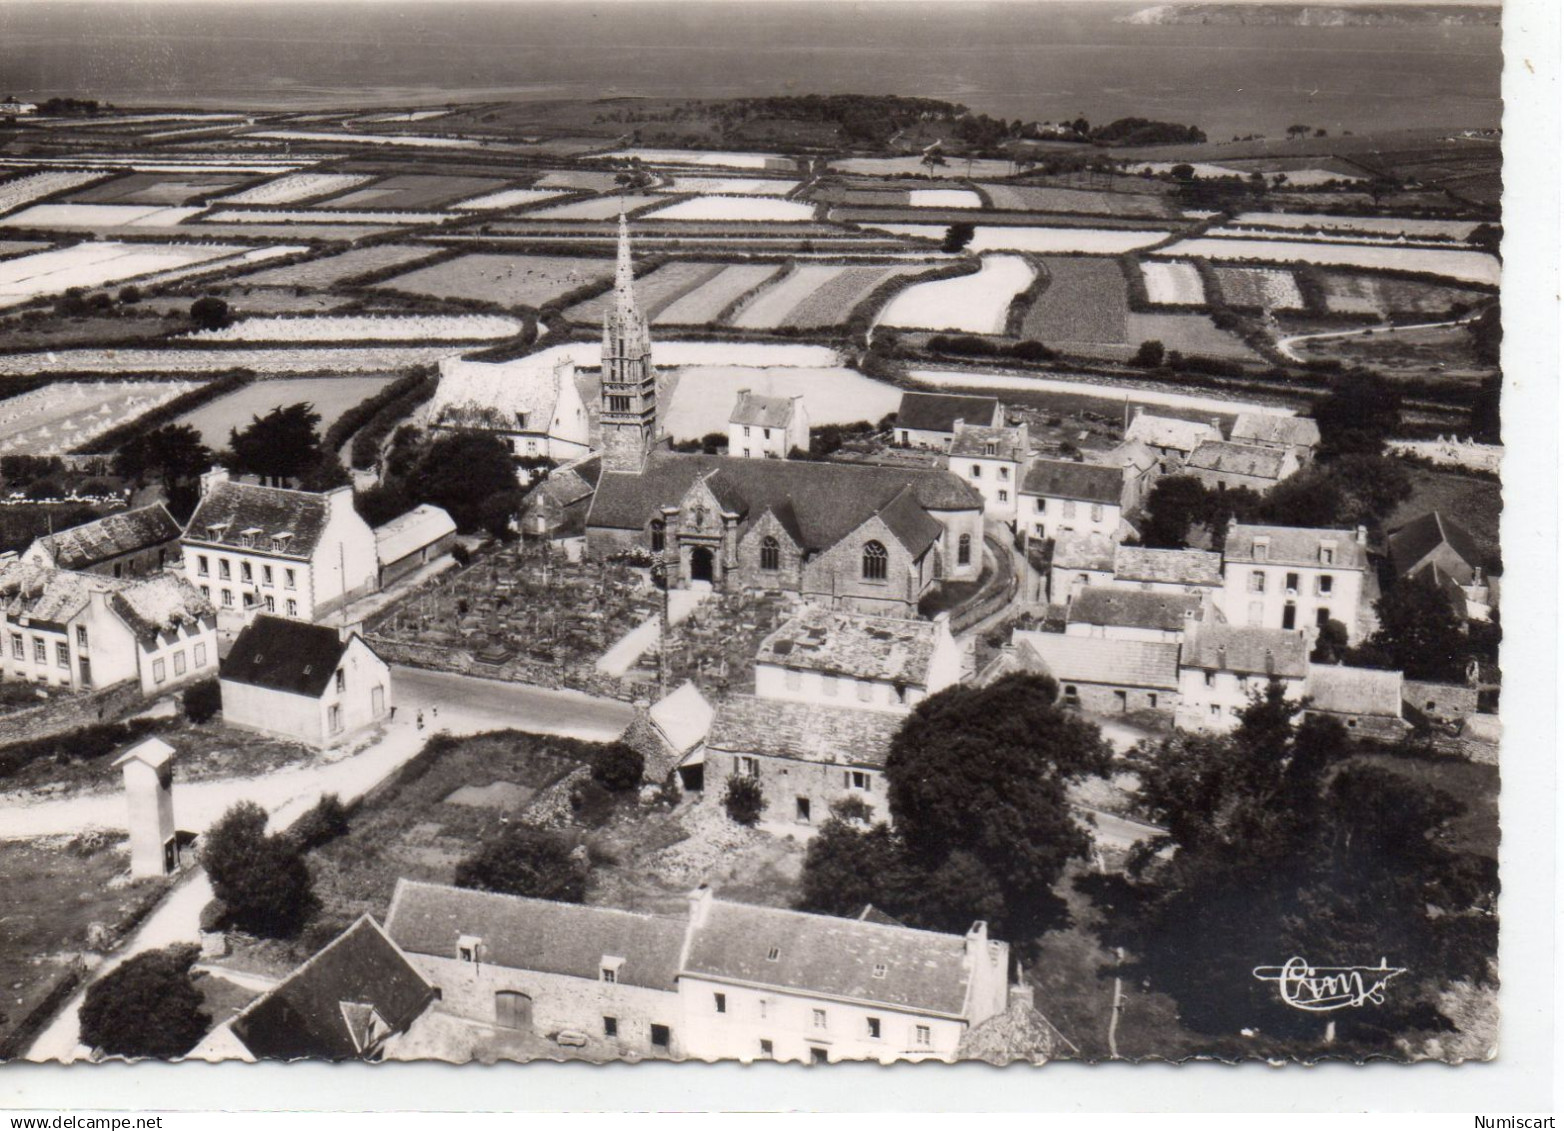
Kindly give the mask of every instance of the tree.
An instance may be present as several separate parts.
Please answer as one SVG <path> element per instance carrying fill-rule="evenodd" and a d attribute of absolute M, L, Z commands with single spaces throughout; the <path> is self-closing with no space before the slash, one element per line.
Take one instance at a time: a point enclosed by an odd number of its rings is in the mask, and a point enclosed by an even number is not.
<path fill-rule="evenodd" d="M 1366 371 L 1353 371 L 1336 382 L 1328 394 L 1315 405 L 1311 414 L 1321 433 L 1320 456 L 1326 459 L 1346 453 L 1380 454 L 1385 439 L 1395 432 L 1400 422 L 1401 394 L 1394 384 L 1382 376 Z"/>
<path fill-rule="evenodd" d="M 1152 369 L 1160 367 L 1163 363 L 1166 353 L 1163 343 L 1158 340 L 1147 340 L 1140 343 L 1136 353 L 1131 360 L 1131 364 L 1140 368 Z"/>
<path fill-rule="evenodd" d="M 300 850 L 307 851 L 321 846 L 347 833 L 350 828 L 350 811 L 336 793 L 325 793 L 313 807 L 301 816 L 289 830 L 289 835 Z"/>
<path fill-rule="evenodd" d="M 1171 176 L 1177 181 L 1186 182 L 1193 180 L 1196 172 L 1194 166 L 1188 163 L 1179 163 L 1172 166 L 1169 171 Z"/>
<path fill-rule="evenodd" d="M 407 478 L 406 489 L 413 503 L 432 503 L 446 510 L 464 534 L 484 529 L 498 537 L 505 537 L 510 520 L 519 509 L 523 495 L 518 485 L 511 454 L 504 440 L 484 432 L 457 432 L 439 438 L 428 446 Z"/>
<path fill-rule="evenodd" d="M 1193 476 L 1173 475 L 1157 479 L 1145 501 L 1146 519 L 1141 525 L 1141 541 L 1149 548 L 1178 549 L 1186 547 L 1189 526 L 1202 520 L 1206 507 L 1207 492 L 1203 483 Z"/>
<path fill-rule="evenodd" d="M 975 225 L 968 222 L 957 222 L 948 227 L 942 243 L 942 250 L 949 253 L 959 252 L 968 246 L 975 234 Z"/>
<path fill-rule="evenodd" d="M 1473 348 L 1478 358 L 1483 364 L 1497 366 L 1500 361 L 1500 353 L 1503 335 L 1503 329 L 1499 303 L 1496 301 L 1484 309 L 1479 316 L 1467 325 L 1467 331 L 1470 336 Z"/>
<path fill-rule="evenodd" d="M 1308 135 L 1311 130 L 1311 126 L 1300 124 L 1295 124 L 1287 127 L 1286 134 L 1290 140 L 1300 140 Z"/>
<path fill-rule="evenodd" d="M 571 903 L 584 902 L 590 868 L 583 852 L 578 852 L 568 837 L 556 832 L 512 822 L 497 835 L 485 841 L 473 855 L 458 863 L 455 874 L 455 886 Z"/>
<path fill-rule="evenodd" d="M 218 680 L 208 679 L 190 686 L 183 694 L 183 708 L 185 716 L 190 722 L 199 725 L 209 721 L 221 710 L 221 692 Z"/>
<path fill-rule="evenodd" d="M 151 477 L 160 477 L 167 486 L 190 481 L 212 466 L 213 454 L 202 441 L 200 432 L 189 424 L 167 424 L 132 438 L 115 453 L 113 466 L 116 475 L 142 483 Z"/>
<path fill-rule="evenodd" d="M 311 876 L 301 852 L 289 837 L 266 833 L 267 813 L 253 802 L 241 802 L 230 808 L 202 839 L 202 858 L 216 896 L 226 904 L 232 921 L 238 928 L 267 937 L 292 937 L 317 907 Z"/>
<path fill-rule="evenodd" d="M 245 473 L 256 474 L 278 486 L 316 466 L 322 455 L 319 428 L 321 416 L 307 401 L 274 408 L 263 417 L 252 416 L 252 423 L 241 432 L 231 428 L 229 443 L 236 469 Z"/>
<path fill-rule="evenodd" d="M 1365 648 L 1349 657 L 1366 665 L 1400 670 L 1409 678 L 1451 682 L 1463 680 L 1470 648 L 1465 629 L 1465 620 L 1456 611 L 1449 596 L 1423 577 L 1400 579 L 1374 603 L 1379 625 Z"/>
<path fill-rule="evenodd" d="M 141 301 L 142 295 L 139 287 L 132 284 L 122 287 L 118 294 L 118 302 L 123 305 L 134 305 Z"/>
<path fill-rule="evenodd" d="M 1483 379 L 1475 396 L 1470 411 L 1468 426 L 1472 438 L 1480 442 L 1501 443 L 1501 405 L 1502 381 L 1496 374 Z"/>
<path fill-rule="evenodd" d="M 189 972 L 200 951 L 195 945 L 183 944 L 134 955 L 89 988 L 78 1014 L 82 1043 L 109 1055 L 169 1059 L 185 1055 L 200 1042 L 213 1021 L 205 1011 L 203 999 Z"/>
<path fill-rule="evenodd" d="M 722 798 L 722 803 L 728 816 L 738 824 L 751 827 L 757 824 L 764 809 L 764 799 L 762 789 L 758 779 L 745 775 L 733 774 L 728 778 Z"/>
<path fill-rule="evenodd" d="M 865 830 L 837 816 L 832 816 L 823 823 L 808 845 L 800 881 L 801 887 L 796 906 L 801 910 L 846 917 L 858 914 L 865 905 L 896 906 L 902 902 L 896 879 L 901 867 L 900 844 L 887 825 L 881 822 Z"/>
<path fill-rule="evenodd" d="M 1497 256 L 1501 251 L 1503 234 L 1501 226 L 1487 223 L 1480 223 L 1468 235 L 1465 242 L 1476 248 Z"/>
<path fill-rule="evenodd" d="M 619 792 L 635 789 L 641 784 L 645 767 L 645 760 L 641 752 L 623 742 L 616 741 L 602 746 L 592 754 L 591 773 L 593 779 L 610 791 Z"/>
<path fill-rule="evenodd" d="M 208 295 L 195 300 L 190 307 L 189 316 L 192 322 L 201 330 L 218 330 L 228 325 L 230 321 L 230 308 L 226 301 L 215 296 Z"/>

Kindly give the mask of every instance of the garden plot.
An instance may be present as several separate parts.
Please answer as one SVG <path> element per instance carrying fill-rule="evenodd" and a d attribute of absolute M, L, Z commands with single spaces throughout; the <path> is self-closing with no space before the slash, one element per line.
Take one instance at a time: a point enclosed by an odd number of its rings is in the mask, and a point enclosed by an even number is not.
<path fill-rule="evenodd" d="M 134 172 L 110 181 L 93 185 L 70 195 L 68 202 L 83 204 L 118 204 L 175 206 L 222 193 L 245 179 L 231 174 L 161 174 Z"/>
<path fill-rule="evenodd" d="M 1168 238 L 1169 232 L 1126 229 L 1107 229 L 1084 227 L 1048 227 L 979 225 L 967 249 L 976 252 L 999 251 L 1025 251 L 1060 254 L 1069 253 L 1116 255 L 1150 246 Z M 947 229 L 942 225 L 886 223 L 873 223 L 863 227 L 895 235 L 942 242 Z"/>
<path fill-rule="evenodd" d="M 283 224 L 300 223 L 316 225 L 332 224 L 385 225 L 424 225 L 440 223 L 456 218 L 456 213 L 432 212 L 413 213 L 408 212 L 337 211 L 321 210 L 226 210 L 210 213 L 202 220 L 216 224 Z"/>
<path fill-rule="evenodd" d="M 618 186 L 615 173 L 583 169 L 570 169 L 546 172 L 534 182 L 534 188 L 600 192 L 613 192 Z"/>
<path fill-rule="evenodd" d="M 301 403 L 310 403 L 321 416 L 320 428 L 323 433 L 346 411 L 377 393 L 394 379 L 394 375 L 383 374 L 375 376 L 329 377 L 263 380 L 255 382 L 199 407 L 179 418 L 177 423 L 194 426 L 202 434 L 202 442 L 215 449 L 226 447 L 231 430 L 246 428 L 253 417 L 265 415 L 275 408 Z"/>
<path fill-rule="evenodd" d="M 1015 296 L 1031 285 L 1037 272 L 1022 256 L 992 255 L 983 257 L 981 268 L 977 274 L 916 284 L 896 295 L 884 309 L 877 322 L 889 326 L 988 334 L 1003 333 L 1010 304 Z"/>
<path fill-rule="evenodd" d="M 443 207 L 451 203 L 503 188 L 506 181 L 495 178 L 445 175 L 405 174 L 392 176 L 314 206 L 323 209 L 340 209 L 370 208 L 396 210 L 417 210 Z"/>
<path fill-rule="evenodd" d="M 713 432 L 725 433 L 737 391 L 746 388 L 757 394 L 780 397 L 802 396 L 811 423 L 816 426 L 878 420 L 897 409 L 901 390 L 871 379 L 851 369 L 833 366 L 813 367 L 760 368 L 730 365 L 677 367 L 672 396 L 663 416 L 663 424 L 674 441 L 696 439 Z"/>
<path fill-rule="evenodd" d="M 247 318 L 221 329 L 200 331 L 187 335 L 187 339 L 208 342 L 294 342 L 393 341 L 478 341 L 510 338 L 522 332 L 522 322 L 507 315 L 452 315 L 280 317 Z"/>
<path fill-rule="evenodd" d="M 238 205 L 261 205 L 268 206 L 298 203 L 362 185 L 373 179 L 369 175 L 318 173 L 293 173 L 221 198 L 223 203 Z"/>
<path fill-rule="evenodd" d="M 201 207 L 164 207 L 160 206 L 69 204 L 37 204 L 0 220 L 0 226 L 49 229 L 91 229 L 98 230 L 123 227 L 172 227 L 202 212 Z"/>
<path fill-rule="evenodd" d="M 649 319 L 654 320 L 661 311 L 725 270 L 725 265 L 690 261 L 673 261 L 634 281 L 638 306 Z M 575 305 L 565 312 L 570 321 L 593 324 L 601 322 L 604 315 L 616 303 L 613 291 L 606 291 L 600 295 Z"/>
<path fill-rule="evenodd" d="M 666 305 L 650 319 L 654 325 L 703 325 L 713 322 L 736 300 L 783 270 L 779 264 L 742 264 L 723 267 L 703 283 Z"/>
<path fill-rule="evenodd" d="M 666 206 L 644 216 L 644 220 L 673 221 L 806 222 L 814 219 L 814 208 L 807 203 L 760 196 L 699 196 Z"/>
<path fill-rule="evenodd" d="M 68 382 L 42 388 L 0 402 L 0 453 L 44 455 L 63 454 L 89 442 L 113 428 L 133 420 L 196 388 L 195 382 L 105 381 L 97 382 Z"/>
<path fill-rule="evenodd" d="M 1144 262 L 1139 265 L 1145 285 L 1149 302 L 1158 305 L 1203 305 L 1205 301 L 1204 287 L 1199 273 L 1193 264 L 1185 262 L 1157 262 Z"/>
<path fill-rule="evenodd" d="M 512 188 L 491 193 L 451 205 L 453 209 L 460 211 L 486 211 L 507 209 L 530 205 L 559 197 L 565 194 L 564 190 L 553 190 L 534 188 Z"/>
<path fill-rule="evenodd" d="M 649 204 L 662 202 L 665 198 L 647 194 L 627 194 L 596 197 L 543 208 L 528 214 L 528 219 L 545 220 L 609 220 Z"/>
<path fill-rule="evenodd" d="M 1169 214 L 1163 198 L 1156 195 L 1097 191 L 1047 186 L 1001 184 L 984 184 L 979 186 L 992 202 L 993 208 L 1001 210 L 1052 212 L 1093 215 L 1162 218 Z"/>
<path fill-rule="evenodd" d="M 268 269 L 245 276 L 242 281 L 245 286 L 262 286 L 328 288 L 356 277 L 425 259 L 439 252 L 439 248 L 392 244 L 383 244 L 370 247 L 352 249 L 333 256 Z"/>
<path fill-rule="evenodd" d="M 1297 311 L 1305 309 L 1305 302 L 1294 276 L 1290 271 L 1275 269 L 1228 267 L 1216 267 L 1215 272 L 1222 295 L 1227 305 L 1241 309 Z"/>
<path fill-rule="evenodd" d="M 0 183 L 0 214 L 23 206 L 41 198 L 102 180 L 109 174 L 103 172 L 67 171 L 42 171 Z"/>
<path fill-rule="evenodd" d="M 1452 305 L 1459 303 L 1471 305 L 1489 297 L 1485 292 L 1437 285 L 1414 280 L 1341 272 L 1323 273 L 1327 310 L 1340 314 L 1367 314 L 1383 318 L 1398 314 L 1449 315 Z"/>
<path fill-rule="evenodd" d="M 1405 238 L 1413 240 L 1438 240 L 1465 241 L 1477 227 L 1476 222 L 1382 217 L 1353 217 L 1318 214 L 1250 212 L 1241 214 L 1231 221 L 1232 226 L 1285 229 L 1289 230 L 1353 235 L 1360 234 Z"/>
<path fill-rule="evenodd" d="M 1082 258 L 1053 258 L 1044 261 L 1049 277 L 1047 284 L 1025 315 L 1021 330 L 1021 337 L 1041 341 L 1048 345 L 1077 343 L 1120 344 L 1127 342 L 1128 301 L 1126 281 L 1117 261 Z"/>
<path fill-rule="evenodd" d="M 1199 237 L 1179 242 L 1151 253 L 1158 256 L 1280 263 L 1300 262 L 1326 266 L 1347 266 L 1375 270 L 1397 270 L 1437 275 L 1460 281 L 1498 287 L 1500 273 L 1497 259 L 1483 252 L 1361 244 Z"/>
<path fill-rule="evenodd" d="M 319 131 L 273 130 L 256 132 L 245 136 L 252 138 L 289 141 L 310 141 L 340 144 L 469 149 L 482 148 L 487 142 L 475 140 L 403 134 L 380 134 Z"/>
<path fill-rule="evenodd" d="M 1208 315 L 1201 314 L 1152 314 L 1130 313 L 1126 330 L 1128 345 L 1138 347 L 1139 343 L 1152 340 L 1161 341 L 1167 351 L 1177 351 L 1187 356 L 1199 356 L 1237 360 L 1255 360 L 1259 357 L 1241 339 L 1216 327 Z"/>
<path fill-rule="evenodd" d="M 542 306 L 575 289 L 611 277 L 614 261 L 604 258 L 579 258 L 475 253 L 409 272 L 375 285 L 379 288 L 439 298 L 471 299 L 506 306 Z"/>
<path fill-rule="evenodd" d="M 670 185 L 655 190 L 660 193 L 702 193 L 745 196 L 786 196 L 799 186 L 800 182 L 796 180 L 765 178 L 733 178 L 686 176 L 674 176 Z"/>
<path fill-rule="evenodd" d="M 873 176 L 888 176 L 911 174 L 934 178 L 953 178 L 957 177 L 990 178 L 1010 176 L 1017 172 L 1016 164 L 1009 161 L 947 157 L 944 165 L 927 166 L 919 156 L 877 158 L 846 158 L 832 161 L 829 167 L 835 171 Z"/>
<path fill-rule="evenodd" d="M 246 249 L 230 245 L 158 244 L 132 244 L 91 241 L 70 247 L 40 252 L 0 262 L 0 305 L 15 304 L 41 296 L 59 294 L 72 287 L 91 288 L 237 254 Z"/>
<path fill-rule="evenodd" d="M 651 165 L 678 165 L 749 169 L 773 169 L 795 171 L 798 163 L 792 159 L 774 154 L 747 152 L 729 152 L 670 149 L 636 148 L 595 155 L 596 158 L 621 161 L 635 159 Z"/>
<path fill-rule="evenodd" d="M 983 199 L 974 191 L 963 189 L 914 189 L 907 194 L 907 205 L 917 208 L 938 208 L 979 209 L 983 207 Z"/>
<path fill-rule="evenodd" d="M 0 376 L 89 373 L 124 374 L 213 374 L 235 369 L 249 369 L 260 375 L 286 374 L 392 372 L 432 364 L 461 352 L 455 345 L 407 346 L 380 345 L 352 347 L 313 347 L 301 346 L 257 348 L 235 346 L 206 348 L 152 349 L 137 348 L 99 349 L 70 349 L 0 355 Z"/>

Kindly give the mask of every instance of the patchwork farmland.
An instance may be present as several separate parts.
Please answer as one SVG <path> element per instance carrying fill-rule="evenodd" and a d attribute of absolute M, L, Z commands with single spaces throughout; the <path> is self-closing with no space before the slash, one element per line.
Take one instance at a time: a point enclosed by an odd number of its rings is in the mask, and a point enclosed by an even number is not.
<path fill-rule="evenodd" d="M 438 248 L 428 246 L 381 244 L 370 247 L 352 249 L 338 254 L 256 272 L 242 277 L 243 283 L 248 286 L 331 288 L 358 277 L 426 259 L 438 253 Z"/>
<path fill-rule="evenodd" d="M 726 266 L 695 288 L 666 305 L 651 318 L 654 325 L 703 325 L 714 322 L 738 300 L 785 270 L 782 264 L 742 264 Z"/>
<path fill-rule="evenodd" d="M 1292 272 L 1281 269 L 1226 267 L 1214 268 L 1223 299 L 1232 308 L 1258 310 L 1298 311 L 1305 307 L 1303 295 Z"/>
<path fill-rule="evenodd" d="M 354 341 L 481 341 L 513 337 L 522 331 L 522 322 L 505 315 L 460 315 L 272 317 L 247 318 L 220 329 L 200 331 L 189 336 L 191 340 L 206 342 L 331 342 Z"/>
<path fill-rule="evenodd" d="M 894 327 L 945 330 L 982 334 L 997 334 L 1003 332 L 1009 307 L 1014 298 L 1032 284 L 1037 272 L 1024 257 L 1006 255 L 984 256 L 978 274 L 915 284 L 894 297 L 877 318 L 880 324 Z"/>
<path fill-rule="evenodd" d="M 1102 344 L 1122 344 L 1127 342 L 1128 299 L 1126 279 L 1115 260 L 1052 257 L 1042 260 L 1048 277 L 1045 286 L 1022 319 L 1021 336 L 1041 341 L 1051 346 L 1079 343 Z"/>
<path fill-rule="evenodd" d="M 195 387 L 194 383 L 183 381 L 97 381 L 62 383 L 0 401 L 0 453 L 63 454 L 88 443 L 109 430 L 152 411 Z"/>
<path fill-rule="evenodd" d="M 472 299 L 512 308 L 520 306 L 540 307 L 577 288 L 611 278 L 614 263 L 607 258 L 599 259 L 475 253 L 400 275 L 376 285 L 380 288 L 436 298 Z"/>
<path fill-rule="evenodd" d="M 1139 264 L 1147 293 L 1148 301 L 1155 305 L 1183 305 L 1194 306 L 1203 305 L 1205 301 L 1204 285 L 1198 270 L 1193 264 L 1182 262 L 1147 261 Z"/>
<path fill-rule="evenodd" d="M 868 266 L 858 267 L 810 264 L 796 267 L 767 286 L 743 304 L 730 320 L 731 325 L 744 329 L 802 328 L 833 325 L 843 322 L 857 304 L 886 280 L 923 273 L 928 269 L 926 265 L 913 264 L 885 267 Z"/>
<path fill-rule="evenodd" d="M 384 375 L 364 376 L 279 379 L 254 382 L 206 404 L 179 418 L 178 423 L 191 425 L 201 433 L 203 443 L 217 450 L 227 445 L 230 430 L 244 428 L 255 416 L 263 416 L 273 409 L 299 403 L 310 403 L 321 416 L 320 430 L 325 431 L 346 411 L 377 393 L 395 377 Z"/>

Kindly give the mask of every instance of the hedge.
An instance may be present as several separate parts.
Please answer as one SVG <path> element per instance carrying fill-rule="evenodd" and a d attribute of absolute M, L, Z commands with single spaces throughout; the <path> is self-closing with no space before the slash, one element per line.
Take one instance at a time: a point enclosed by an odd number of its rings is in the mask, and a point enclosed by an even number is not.
<path fill-rule="evenodd" d="M 227 372 L 143 415 L 116 427 L 88 442 L 72 449 L 72 454 L 95 454 L 116 452 L 132 440 L 174 421 L 198 407 L 240 389 L 256 380 L 256 376 L 251 370 L 235 369 Z"/>
<path fill-rule="evenodd" d="M 364 400 L 346 410 L 326 431 L 322 444 L 324 451 L 337 452 L 361 428 L 370 421 L 381 408 L 402 396 L 432 375 L 436 371 L 430 367 L 419 367 L 382 388 Z"/>
<path fill-rule="evenodd" d="M 354 433 L 350 457 L 351 467 L 358 469 L 371 469 L 377 464 L 381 444 L 399 424 L 418 407 L 432 398 L 438 386 L 438 373 L 426 371 L 416 383 L 410 383 L 394 398 L 382 403 L 367 422 Z M 404 381 L 397 381 L 394 385 L 402 385 Z"/>

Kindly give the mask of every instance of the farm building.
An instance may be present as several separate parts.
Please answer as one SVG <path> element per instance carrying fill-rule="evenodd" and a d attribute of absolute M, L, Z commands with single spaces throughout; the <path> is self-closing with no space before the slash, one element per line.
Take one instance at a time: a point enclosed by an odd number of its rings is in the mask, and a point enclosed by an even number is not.
<path fill-rule="evenodd" d="M 802 395 L 783 397 L 764 396 L 742 388 L 738 393 L 728 426 L 728 455 L 737 457 L 785 459 L 794 450 L 808 452 L 810 440 L 810 426 Z"/>
<path fill-rule="evenodd" d="M 1018 630 L 1011 635 L 1018 657 L 1028 661 L 1036 657 L 1031 668 L 1051 677 L 1058 683 L 1060 700 L 1064 705 L 1098 714 L 1119 714 L 1147 710 L 1172 715 L 1177 701 L 1179 645 L 1175 643 L 1088 637 Z"/>
<path fill-rule="evenodd" d="M 1479 693 L 1476 687 L 1466 684 L 1446 684 L 1404 679 L 1402 685 L 1403 715 L 1411 720 L 1449 725 L 1460 724 L 1479 711 Z"/>
<path fill-rule="evenodd" d="M 179 539 L 183 531 L 162 503 L 107 515 L 94 521 L 37 538 L 22 555 L 24 561 L 58 569 L 87 572 L 114 577 L 135 577 L 157 572 L 179 559 Z"/>
<path fill-rule="evenodd" d="M 224 718 L 227 723 L 324 748 L 342 743 L 389 717 L 392 701 L 390 669 L 355 632 L 344 640 L 335 629 L 261 614 L 239 634 L 229 655 L 222 661 L 219 674 Z"/>
<path fill-rule="evenodd" d="M 1286 416 L 1271 413 L 1242 413 L 1237 416 L 1229 437 L 1235 443 L 1291 450 L 1302 466 L 1310 465 L 1321 440 L 1318 424 L 1310 417 Z"/>
<path fill-rule="evenodd" d="M 526 495 L 519 521 L 521 532 L 528 537 L 555 539 L 583 538 L 586 531 L 586 519 L 602 470 L 602 458 L 596 454 L 554 469 Z"/>
<path fill-rule="evenodd" d="M 1027 427 L 970 425 L 963 421 L 956 421 L 949 450 L 949 466 L 951 471 L 969 482 L 983 497 L 985 517 L 1007 524 L 1013 529 L 1017 518 L 1023 479 L 1031 456 L 1031 446 Z"/>
<path fill-rule="evenodd" d="M 1206 597 L 1188 594 L 1175 594 L 1121 589 L 1109 586 L 1087 586 L 1076 593 L 1067 610 L 1066 635 L 1116 639 L 1179 642 L 1214 612 Z"/>
<path fill-rule="evenodd" d="M 1403 716 L 1403 677 L 1402 672 L 1310 663 L 1304 685 L 1304 692 L 1308 698 L 1305 714 L 1333 718 L 1357 735 L 1392 740 L 1402 736 L 1410 728 Z"/>
<path fill-rule="evenodd" d="M 448 357 L 440 362 L 440 381 L 423 417 L 433 431 L 474 431 L 498 436 L 517 457 L 563 462 L 588 454 L 590 439 L 590 420 L 577 385 L 574 365 L 567 358 L 550 367 L 525 358 L 507 362 L 490 363 Z"/>
<path fill-rule="evenodd" d="M 655 704 L 649 705 L 644 701 L 635 703 L 635 717 L 621 737 L 622 741 L 639 751 L 644 758 L 643 779 L 650 784 L 663 784 L 676 768 L 696 754 L 705 740 L 713 718 L 713 709 L 693 681 L 687 681 Z"/>
<path fill-rule="evenodd" d="M 383 589 L 423 567 L 448 555 L 456 542 L 456 526 L 448 513 L 441 508 L 428 504 L 423 504 L 374 530 L 379 568 L 379 585 Z"/>
<path fill-rule="evenodd" d="M 1302 699 L 1311 645 L 1305 632 L 1204 622 L 1192 630 L 1186 637 L 1180 659 L 1180 694 L 1175 720 L 1180 729 L 1225 732 L 1237 726 L 1239 717 L 1256 695 L 1263 694 L 1272 680 L 1280 682 L 1290 700 Z"/>
<path fill-rule="evenodd" d="M 960 681 L 962 654 L 949 629 L 949 618 L 944 613 L 934 621 L 868 616 L 809 606 L 763 640 L 756 654 L 756 694 L 763 698 L 906 713 L 924 699 Z"/>
<path fill-rule="evenodd" d="M 1017 520 L 1024 525 L 1028 540 L 1055 540 L 1070 534 L 1099 534 L 1115 542 L 1124 538 L 1122 517 L 1125 476 L 1121 468 L 1055 459 L 1038 459 L 1026 470 Z"/>
<path fill-rule="evenodd" d="M 942 451 L 948 450 L 954 437 L 957 421 L 979 427 L 998 427 L 1004 424 L 1002 404 L 995 397 L 923 392 L 904 392 L 897 412 L 895 430 L 896 443 L 902 447 L 926 448 Z"/>
<path fill-rule="evenodd" d="M 1223 440 L 1219 422 L 1202 423 L 1144 413 L 1142 406 L 1136 406 L 1134 417 L 1124 435 L 1124 441 L 1143 443 L 1170 466 L 1179 465 L 1204 442 Z"/>
<path fill-rule="evenodd" d="M 1268 447 L 1222 441 L 1205 441 L 1191 453 L 1181 472 L 1196 478 L 1208 489 L 1221 491 L 1231 489 L 1248 488 L 1262 495 L 1301 469 L 1298 459 L 1292 448 Z"/>
<path fill-rule="evenodd" d="M 1359 527 L 1355 531 L 1248 525 L 1230 522 L 1224 550 L 1222 608 L 1230 623 L 1286 629 L 1317 628 L 1334 619 L 1345 627 L 1349 643 L 1357 643 L 1363 634 L 1360 614 L 1368 565 L 1366 529 Z"/>
<path fill-rule="evenodd" d="M 1471 534 L 1457 523 L 1433 510 L 1391 532 L 1387 540 L 1387 548 L 1396 577 L 1400 579 L 1425 579 L 1442 588 L 1455 587 L 1459 592 L 1458 612 L 1470 619 L 1486 620 L 1491 613 L 1491 593 L 1484 577 L 1482 554 Z"/>

